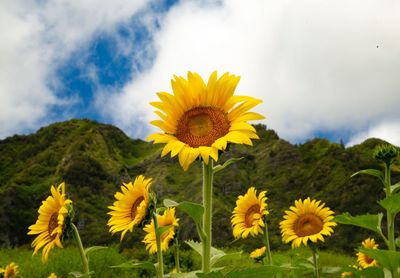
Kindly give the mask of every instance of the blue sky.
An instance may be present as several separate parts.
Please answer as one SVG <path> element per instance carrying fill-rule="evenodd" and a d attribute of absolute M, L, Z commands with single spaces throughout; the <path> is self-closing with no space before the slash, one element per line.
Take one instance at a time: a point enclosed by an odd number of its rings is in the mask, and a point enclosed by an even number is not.
<path fill-rule="evenodd" d="M 156 129 L 147 123 L 156 117 L 148 102 L 155 100 L 157 91 L 171 91 L 170 80 L 174 74 L 185 76 L 188 70 L 199 72 L 205 80 L 215 69 L 221 74 L 227 71 L 242 77 L 236 92 L 263 99 L 264 103 L 255 109 L 267 117 L 262 123 L 276 130 L 281 137 L 294 143 L 303 142 L 314 137 L 323 137 L 337 142 L 342 138 L 347 145 L 359 143 L 369 137 L 379 137 L 400 146 L 400 80 L 397 75 L 400 64 L 400 18 L 400 4 L 393 1 L 320 1 L 312 0 L 300 3 L 296 1 L 161 1 L 144 1 L 115 0 L 99 4 L 92 0 L 76 1 L 4 1 L 0 3 L 0 35 L 3 42 L 0 46 L 0 98 L 0 138 L 23 133 L 30 133 L 49 123 L 74 118 L 87 118 L 116 125 L 131 137 L 142 138 Z"/>

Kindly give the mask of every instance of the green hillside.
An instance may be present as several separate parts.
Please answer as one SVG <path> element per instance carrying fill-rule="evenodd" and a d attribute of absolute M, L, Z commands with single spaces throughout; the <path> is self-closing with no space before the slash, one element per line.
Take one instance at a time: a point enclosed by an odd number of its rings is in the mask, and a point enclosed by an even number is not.
<path fill-rule="evenodd" d="M 35 134 L 24 136 L 16 135 L 0 141 L 0 246 L 19 245 L 28 243 L 33 239 L 26 235 L 28 226 L 35 222 L 37 209 L 48 194 L 50 185 L 65 181 L 76 212 L 76 220 L 85 244 L 106 244 L 119 241 L 119 237 L 109 235 L 107 227 L 107 206 L 112 204 L 114 195 L 123 181 L 127 181 L 139 174 L 152 177 L 155 190 L 160 200 L 166 197 L 179 201 L 186 200 L 201 202 L 201 165 L 198 161 L 185 173 L 174 158 L 159 158 L 162 146 L 131 139 L 116 127 L 87 120 L 72 120 L 43 127 Z M 219 173 L 215 176 L 214 245 L 222 245 L 233 241 L 229 219 L 237 196 L 244 193 L 250 185 L 268 191 L 268 202 L 271 219 L 272 248 L 282 248 L 278 227 L 284 210 L 296 199 L 308 196 L 324 200 L 329 207 L 338 213 L 348 211 L 353 214 L 378 211 L 377 196 L 383 197 L 383 192 L 378 181 L 366 175 L 350 179 L 351 174 L 361 169 L 370 168 L 380 169 L 380 165 L 372 159 L 372 149 L 383 141 L 370 139 L 349 149 L 323 139 L 314 139 L 299 145 L 293 145 L 282 139 L 273 131 L 262 125 L 256 125 L 260 139 L 256 141 L 253 147 L 243 146 L 232 146 L 230 150 L 221 156 L 221 161 L 234 157 L 245 157 L 241 161 Z M 325 246 L 352 251 L 367 234 L 363 230 L 348 226 L 340 226 Z M 178 235 L 182 238 L 197 238 L 194 226 L 184 215 L 180 215 L 182 227 Z M 140 232 L 127 237 L 125 245 L 140 245 Z M 255 241 L 237 241 L 234 245 L 242 245 L 247 249 L 251 249 Z M 396 171 L 392 182 L 399 181 L 400 175 Z"/>

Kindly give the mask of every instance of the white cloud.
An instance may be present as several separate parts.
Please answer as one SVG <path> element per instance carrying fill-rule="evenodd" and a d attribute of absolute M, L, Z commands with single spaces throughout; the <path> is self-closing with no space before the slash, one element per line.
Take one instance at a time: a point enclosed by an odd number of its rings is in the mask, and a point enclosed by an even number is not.
<path fill-rule="evenodd" d="M 369 138 L 378 138 L 386 141 L 396 146 L 400 146 L 400 122 L 383 122 L 385 123 L 378 124 L 369 128 L 365 131 L 363 131 L 351 137 L 346 147 L 361 143 L 365 140 Z"/>
<path fill-rule="evenodd" d="M 79 50 L 99 32 L 112 32 L 116 25 L 128 21 L 132 15 L 145 5 L 147 1 L 116 0 L 99 2 L 94 0 L 74 1 L 65 0 L 45 1 L 20 1 L 6 0 L 0 2 L 0 134 L 0 138 L 23 130 L 35 128 L 46 122 L 51 122 L 55 119 L 46 119 L 51 105 L 65 105 L 68 100 L 56 94 L 58 85 L 55 76 L 55 69 L 75 51 Z"/>
<path fill-rule="evenodd" d="M 120 93 L 107 96 L 108 110 L 114 122 L 133 136 L 145 136 L 151 127 L 137 124 L 139 119 L 147 122 L 155 117 L 148 102 L 155 99 L 157 91 L 171 91 L 169 81 L 173 74 L 185 75 L 188 70 L 196 71 L 206 78 L 215 68 L 221 73 L 226 71 L 243 76 L 236 92 L 262 98 L 265 102 L 256 109 L 267 117 L 265 123 L 270 127 L 276 129 L 281 137 L 294 141 L 301 141 L 312 135 L 316 130 L 335 131 L 342 129 L 359 131 L 374 123 L 400 118 L 400 79 L 397 72 L 400 67 L 400 16 L 400 3 L 393 1 L 339 1 L 335 0 L 321 1 L 252 1 L 228 0 L 219 5 L 201 3 L 194 1 L 183 1 L 171 9 L 161 23 L 161 27 L 154 35 L 155 60 L 153 65 L 125 86 Z"/>

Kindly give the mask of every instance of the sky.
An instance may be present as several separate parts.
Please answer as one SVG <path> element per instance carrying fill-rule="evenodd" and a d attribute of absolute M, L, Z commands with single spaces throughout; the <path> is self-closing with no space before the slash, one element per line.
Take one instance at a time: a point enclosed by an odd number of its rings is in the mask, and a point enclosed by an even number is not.
<path fill-rule="evenodd" d="M 156 91 L 172 92 L 170 81 L 173 75 L 186 76 L 188 71 L 198 72 L 206 80 L 215 69 L 221 75 L 226 72 L 242 76 L 235 94 L 248 95 L 262 99 L 264 103 L 253 109 L 267 117 L 261 123 L 274 130 L 283 138 L 293 143 L 301 143 L 318 136 L 337 142 L 343 140 L 348 147 L 373 136 L 400 146 L 400 136 L 400 2 L 393 0 L 346 0 L 260 1 L 222 0 L 218 1 L 132 0 L 97 1 L 93 0 L 36 0 L 1 0 L 0 6 L 0 139 L 17 134 L 27 134 L 53 122 L 79 118 L 87 118 L 116 125 L 132 138 L 143 138 L 157 129 L 148 123 L 157 118 L 148 102 L 156 100 Z"/>

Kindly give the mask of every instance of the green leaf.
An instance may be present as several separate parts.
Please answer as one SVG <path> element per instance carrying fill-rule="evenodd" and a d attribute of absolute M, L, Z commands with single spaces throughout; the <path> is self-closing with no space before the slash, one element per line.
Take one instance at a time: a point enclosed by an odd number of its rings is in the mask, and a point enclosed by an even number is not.
<path fill-rule="evenodd" d="M 380 265 L 385 268 L 389 269 L 391 272 L 396 271 L 397 273 L 400 266 L 400 252 L 386 250 L 370 249 L 361 248 L 357 251 L 359 251 L 365 254 L 369 257 L 375 259 L 378 263 Z"/>
<path fill-rule="evenodd" d="M 217 254 L 211 257 L 211 266 L 212 268 L 215 264 L 228 261 L 230 262 L 232 260 L 237 260 L 241 258 L 242 256 L 242 252 L 234 252 L 236 253 L 221 254 Z"/>
<path fill-rule="evenodd" d="M 119 265 L 114 266 L 110 266 L 110 268 L 118 268 L 135 269 L 146 269 L 154 271 L 157 271 L 155 266 L 152 262 L 146 261 L 142 262 L 128 261 L 129 262 L 125 262 Z"/>
<path fill-rule="evenodd" d="M 249 268 L 242 270 L 237 270 L 229 272 L 228 274 L 223 277 L 232 278 L 245 278 L 264 277 L 272 277 L 277 274 L 279 273 L 283 273 L 288 272 L 293 270 L 297 270 L 297 268 L 290 267 L 272 266 L 260 266 L 262 267 Z"/>
<path fill-rule="evenodd" d="M 364 228 L 374 231 L 380 234 L 382 233 L 381 226 L 381 222 L 383 215 L 382 213 L 374 214 L 369 214 L 356 216 L 352 216 L 348 213 L 343 213 L 345 214 L 338 215 L 335 217 L 333 221 L 342 224 L 358 226 Z"/>
<path fill-rule="evenodd" d="M 156 235 L 160 237 L 161 237 L 162 234 L 167 231 L 171 228 L 171 225 L 167 225 L 169 226 L 158 227 L 156 230 Z"/>
<path fill-rule="evenodd" d="M 218 272 L 214 271 L 206 274 L 204 273 L 197 273 L 197 276 L 195 277 L 204 278 L 221 278 L 226 277 L 221 273 L 223 272 Z"/>
<path fill-rule="evenodd" d="M 185 273 L 170 273 L 169 276 L 171 278 L 195 278 L 199 277 L 197 275 L 198 272 L 199 274 L 200 270 L 198 270 L 194 271 Z"/>
<path fill-rule="evenodd" d="M 384 173 L 383 175 L 382 171 L 374 169 L 366 169 L 357 172 L 351 175 L 351 177 L 353 177 L 360 174 L 364 174 L 374 176 L 378 178 L 384 183 Z"/>
<path fill-rule="evenodd" d="M 175 201 L 170 199 L 164 199 L 163 202 L 164 206 L 167 207 L 175 207 L 179 205 L 180 204 Z"/>
<path fill-rule="evenodd" d="M 109 247 L 101 246 L 91 246 L 93 247 L 86 248 L 84 251 L 84 252 L 87 258 L 88 256 L 89 258 L 89 256 L 92 252 L 100 250 L 106 249 Z"/>
<path fill-rule="evenodd" d="M 88 277 L 94 273 L 94 271 L 90 271 L 89 274 L 85 274 L 81 272 L 77 271 L 72 271 L 74 272 L 70 272 L 69 275 L 71 275 L 75 277 L 75 278 Z"/>
<path fill-rule="evenodd" d="M 169 207 L 176 207 L 180 210 L 186 213 L 194 220 L 196 224 L 200 226 L 201 224 L 204 211 L 204 207 L 200 204 L 186 201 L 179 203 L 169 199 L 165 199 L 163 203 L 164 203 L 164 206 Z"/>
<path fill-rule="evenodd" d="M 390 213 L 394 215 L 396 215 L 399 211 L 400 213 L 400 193 L 394 193 L 396 194 L 392 194 L 388 197 L 382 200 L 378 201 L 378 203 Z"/>
<path fill-rule="evenodd" d="M 394 193 L 400 189 L 400 182 L 399 182 L 395 184 L 390 186 L 390 189 L 391 193 Z"/>
<path fill-rule="evenodd" d="M 362 270 L 354 273 L 358 276 L 355 277 L 370 278 L 384 278 L 386 277 L 384 272 L 381 268 L 373 267 L 369 267 L 367 268 Z M 391 277 L 390 275 L 389 277 Z"/>
<path fill-rule="evenodd" d="M 239 158 L 232 158 L 228 160 L 222 165 L 218 165 L 214 167 L 213 168 L 213 172 L 214 174 L 222 170 L 228 166 L 234 163 L 243 159 L 243 157 Z"/>

